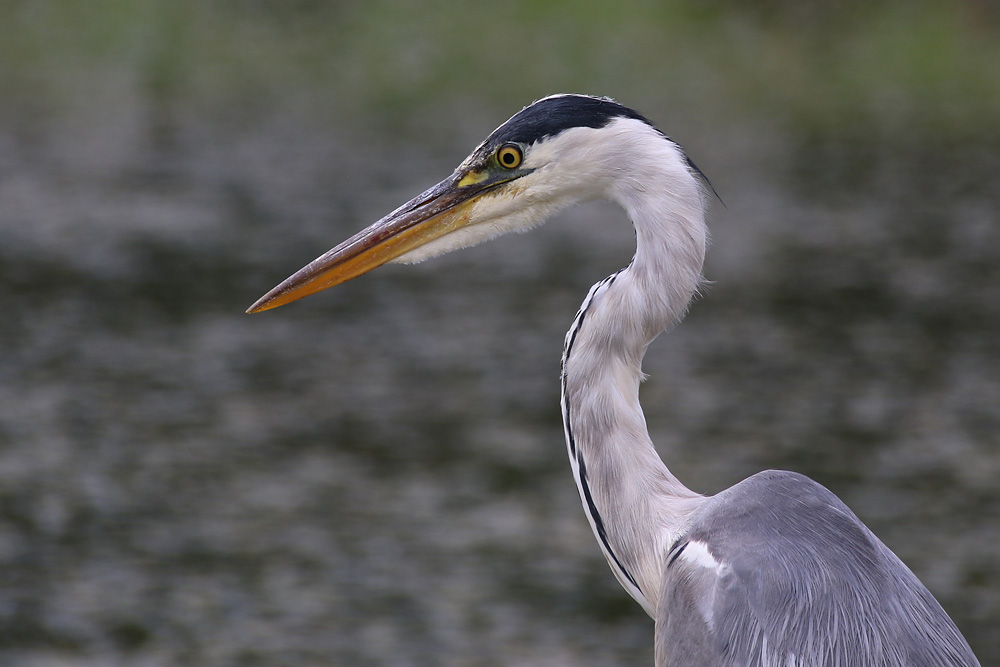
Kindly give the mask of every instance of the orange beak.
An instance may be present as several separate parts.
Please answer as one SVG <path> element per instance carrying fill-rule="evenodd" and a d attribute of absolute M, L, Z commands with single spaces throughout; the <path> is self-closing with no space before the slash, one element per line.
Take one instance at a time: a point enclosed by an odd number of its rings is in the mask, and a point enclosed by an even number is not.
<path fill-rule="evenodd" d="M 469 212 L 477 196 L 511 179 L 507 177 L 492 177 L 485 171 L 457 171 L 452 176 L 427 190 L 377 222 L 348 239 L 314 260 L 267 293 L 248 309 L 247 313 L 257 313 L 283 305 L 360 276 L 414 249 L 464 226 L 469 223 Z"/>

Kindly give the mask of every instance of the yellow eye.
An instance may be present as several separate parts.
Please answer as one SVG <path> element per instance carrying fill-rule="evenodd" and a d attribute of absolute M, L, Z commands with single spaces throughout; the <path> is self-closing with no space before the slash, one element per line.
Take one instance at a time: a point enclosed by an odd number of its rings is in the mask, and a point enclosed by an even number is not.
<path fill-rule="evenodd" d="M 513 169 L 517 167 L 521 164 L 523 158 L 523 154 L 519 146 L 508 143 L 501 146 L 496 153 L 497 159 L 500 165 L 508 169 Z"/>

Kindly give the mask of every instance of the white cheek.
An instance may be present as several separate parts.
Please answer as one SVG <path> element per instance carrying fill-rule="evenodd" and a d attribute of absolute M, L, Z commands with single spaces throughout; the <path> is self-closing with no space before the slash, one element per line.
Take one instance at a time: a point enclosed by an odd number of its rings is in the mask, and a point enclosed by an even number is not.
<path fill-rule="evenodd" d="M 615 185 L 626 171 L 637 170 L 641 177 L 662 168 L 663 151 L 674 146 L 646 124 L 633 119 L 617 119 L 601 129 L 584 127 L 572 128 L 532 146 L 526 152 L 522 167 L 532 172 L 484 196 L 468 208 L 468 225 L 394 259 L 394 263 L 414 263 L 448 252 L 481 243 L 507 233 L 528 231 L 561 209 L 581 202 L 602 198 L 621 200 L 616 194 Z M 671 153 L 667 158 L 678 159 Z"/>
<path fill-rule="evenodd" d="M 392 263 L 416 263 L 445 253 L 479 244 L 511 232 L 524 232 L 541 223 L 561 207 L 556 204 L 544 201 L 526 201 L 529 197 L 512 193 L 499 193 L 480 200 L 468 210 L 469 221 L 467 225 L 411 251 L 393 260 Z"/>

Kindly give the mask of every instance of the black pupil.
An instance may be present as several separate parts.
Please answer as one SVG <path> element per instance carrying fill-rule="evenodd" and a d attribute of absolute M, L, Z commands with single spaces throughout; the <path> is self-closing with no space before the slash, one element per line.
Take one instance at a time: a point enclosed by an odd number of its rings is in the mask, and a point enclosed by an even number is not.
<path fill-rule="evenodd" d="M 516 157 L 515 151 L 511 149 L 506 149 L 503 153 L 501 157 L 502 161 L 505 165 L 511 165 L 515 163 L 517 158 Z"/>

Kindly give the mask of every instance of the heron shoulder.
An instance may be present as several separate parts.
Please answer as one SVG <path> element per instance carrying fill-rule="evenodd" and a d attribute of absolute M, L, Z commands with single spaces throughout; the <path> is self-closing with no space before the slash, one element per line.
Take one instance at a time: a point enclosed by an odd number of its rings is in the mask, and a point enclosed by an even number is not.
<path fill-rule="evenodd" d="M 657 617 L 658 650 L 671 651 L 673 664 L 762 665 L 813 664 L 863 665 L 978 665 L 965 640 L 925 587 L 834 493 L 802 474 L 766 470 L 711 498 L 693 517 L 689 530 L 675 543 L 667 557 Z"/>
<path fill-rule="evenodd" d="M 786 553 L 788 549 L 814 551 L 817 558 L 827 558 L 831 547 L 849 551 L 868 560 L 876 559 L 875 537 L 838 497 L 819 483 L 799 473 L 777 470 L 769 470 L 755 474 L 709 499 L 692 522 L 689 533 L 691 539 L 704 541 L 712 546 L 713 551 L 729 562 L 738 562 L 739 553 L 748 553 L 746 548 L 756 545 L 755 558 Z"/>

